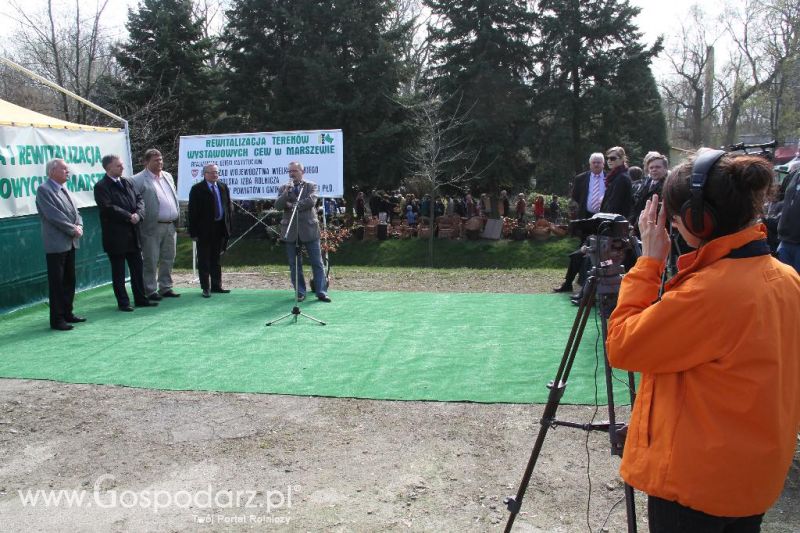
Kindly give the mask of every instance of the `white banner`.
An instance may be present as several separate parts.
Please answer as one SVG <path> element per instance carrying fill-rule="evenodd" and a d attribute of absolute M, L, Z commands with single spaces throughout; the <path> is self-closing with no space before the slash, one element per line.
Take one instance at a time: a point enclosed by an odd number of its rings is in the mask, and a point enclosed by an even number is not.
<path fill-rule="evenodd" d="M 101 164 L 102 156 L 110 154 L 118 154 L 126 165 L 125 175 L 132 175 L 127 141 L 124 132 L 107 132 L 27 127 L 0 126 L 0 218 L 36 214 L 35 197 L 36 190 L 47 178 L 45 168 L 48 161 L 55 158 L 65 159 L 71 175 L 66 185 L 72 194 L 79 208 L 94 205 L 93 187 L 105 174 Z"/>
<path fill-rule="evenodd" d="M 219 179 L 228 185 L 233 200 L 247 200 L 276 198 L 281 185 L 289 181 L 288 164 L 293 161 L 301 162 L 305 168 L 305 178 L 318 184 L 318 197 L 343 197 L 343 138 L 341 130 L 317 130 L 309 131 L 274 132 L 193 136 L 180 137 L 178 173 L 178 196 L 180 200 L 188 200 L 190 189 L 197 182 L 203 179 L 202 167 L 207 164 L 218 164 L 220 173 Z"/>

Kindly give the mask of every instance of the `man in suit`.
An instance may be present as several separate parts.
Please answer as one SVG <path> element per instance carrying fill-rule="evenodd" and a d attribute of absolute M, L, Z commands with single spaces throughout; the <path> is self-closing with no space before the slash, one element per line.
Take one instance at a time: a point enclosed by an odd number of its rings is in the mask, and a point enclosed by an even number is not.
<path fill-rule="evenodd" d="M 327 284 L 321 255 L 319 223 L 316 210 L 317 196 L 317 185 L 313 182 L 304 180 L 304 166 L 298 162 L 291 162 L 288 167 L 291 181 L 282 187 L 280 195 L 275 202 L 275 209 L 284 210 L 281 222 L 281 235 L 285 242 L 292 286 L 296 288 L 300 302 L 305 299 L 306 285 L 303 274 L 302 260 L 299 249 L 300 244 L 306 247 L 312 266 L 316 295 L 319 300 L 325 302 L 332 301 L 327 294 Z M 295 218 L 290 220 L 296 204 Z"/>
<path fill-rule="evenodd" d="M 49 291 L 50 327 L 55 330 L 65 331 L 73 329 L 73 323 L 85 322 L 85 318 L 73 314 L 73 305 L 76 281 L 75 270 L 75 249 L 79 247 L 79 241 L 83 234 L 82 218 L 70 194 L 64 186 L 70 173 L 63 159 L 53 159 L 46 164 L 46 172 L 49 179 L 36 190 L 36 207 L 41 220 L 42 238 L 46 259 Z"/>
<path fill-rule="evenodd" d="M 203 298 L 209 298 L 211 293 L 229 293 L 231 290 L 222 288 L 220 256 L 226 250 L 231 231 L 231 218 L 232 206 L 229 190 L 226 184 L 218 181 L 219 171 L 216 163 L 203 166 L 203 180 L 195 184 L 190 191 L 188 210 L 188 224 L 190 236 L 197 244 L 197 261 Z"/>
<path fill-rule="evenodd" d="M 102 233 L 103 248 L 110 260 L 112 275 L 112 284 L 118 307 L 122 311 L 129 312 L 133 311 L 125 285 L 125 262 L 130 272 L 131 286 L 136 307 L 154 306 L 158 303 L 149 301 L 144 290 L 140 232 L 140 223 L 144 215 L 143 201 L 130 180 L 122 177 L 124 167 L 119 155 L 105 155 L 101 161 L 106 174 L 94 187 L 94 197 L 99 210 Z"/>
<path fill-rule="evenodd" d="M 573 181 L 573 187 L 570 198 L 577 203 L 577 219 L 588 219 L 600 210 L 605 191 L 605 176 L 604 172 L 605 158 L 603 154 L 598 152 L 590 155 L 589 162 L 590 169 L 576 176 Z M 562 285 L 553 289 L 554 292 L 572 292 L 572 286 L 574 279 L 585 267 L 585 257 L 580 247 L 569 255 L 569 264 L 565 279 Z"/>
<path fill-rule="evenodd" d="M 176 226 L 179 216 L 179 207 L 174 180 L 170 173 L 163 170 L 163 156 L 157 149 L 148 149 L 143 156 L 145 167 L 140 173 L 133 176 L 134 187 L 143 199 L 145 211 L 140 226 L 142 245 L 144 289 L 150 300 L 159 301 L 164 297 L 177 297 L 181 295 L 173 291 L 172 270 L 176 254 Z"/>

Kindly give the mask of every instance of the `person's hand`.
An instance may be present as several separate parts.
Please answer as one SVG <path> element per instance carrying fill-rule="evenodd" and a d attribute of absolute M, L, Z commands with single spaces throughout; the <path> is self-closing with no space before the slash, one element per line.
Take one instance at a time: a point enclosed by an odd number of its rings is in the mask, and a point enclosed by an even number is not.
<path fill-rule="evenodd" d="M 642 257 L 651 257 L 660 261 L 665 262 L 670 249 L 670 241 L 668 233 L 666 229 L 666 209 L 664 206 L 659 212 L 658 208 L 659 202 L 659 196 L 655 193 L 646 203 L 644 210 L 641 212 L 638 223 L 642 244 Z"/>
<path fill-rule="evenodd" d="M 83 233 L 83 227 L 79 225 L 75 225 L 74 228 L 74 236 L 79 238 L 82 237 Z"/>
<path fill-rule="evenodd" d="M 134 223 L 134 225 L 138 223 L 140 219 L 139 215 L 136 213 L 132 213 L 130 220 L 133 225 Z"/>

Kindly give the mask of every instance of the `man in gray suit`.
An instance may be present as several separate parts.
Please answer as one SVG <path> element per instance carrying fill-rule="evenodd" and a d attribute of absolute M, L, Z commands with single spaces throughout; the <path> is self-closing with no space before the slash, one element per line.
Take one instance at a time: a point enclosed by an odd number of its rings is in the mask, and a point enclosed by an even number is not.
<path fill-rule="evenodd" d="M 173 291 L 172 270 L 176 254 L 176 225 L 179 215 L 178 201 L 173 177 L 163 169 L 163 156 L 157 149 L 148 149 L 144 155 L 145 168 L 133 177 L 134 186 L 144 202 L 144 217 L 140 226 L 143 261 L 143 275 L 145 292 L 150 300 L 158 301 L 165 297 L 177 297 L 181 295 Z"/>
<path fill-rule="evenodd" d="M 317 186 L 314 182 L 303 180 L 304 168 L 300 162 L 292 162 L 288 165 L 291 182 L 283 186 L 275 203 L 275 209 L 284 211 L 281 223 L 281 235 L 285 242 L 292 284 L 297 289 L 300 302 L 305 299 L 306 286 L 303 274 L 302 260 L 298 247 L 304 244 L 311 262 L 315 285 L 314 290 L 319 301 L 330 302 L 330 298 L 327 294 L 327 283 L 321 256 L 320 241 L 320 231 L 316 208 L 317 198 Z M 296 203 L 297 205 L 295 219 L 289 223 Z"/>
<path fill-rule="evenodd" d="M 49 179 L 36 190 L 36 204 L 38 213 L 41 219 L 42 239 L 46 256 L 49 289 L 50 327 L 55 330 L 67 331 L 73 329 L 73 323 L 86 322 L 85 318 L 73 314 L 73 304 L 76 284 L 75 267 L 75 249 L 79 247 L 79 240 L 83 234 L 83 220 L 72 198 L 64 186 L 69 176 L 68 167 L 62 159 L 53 159 L 46 164 L 46 172 Z"/>

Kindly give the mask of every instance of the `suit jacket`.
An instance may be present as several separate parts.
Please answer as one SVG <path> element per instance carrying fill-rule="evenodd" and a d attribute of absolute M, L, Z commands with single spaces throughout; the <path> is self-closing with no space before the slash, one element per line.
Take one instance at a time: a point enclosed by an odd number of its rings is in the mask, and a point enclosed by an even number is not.
<path fill-rule="evenodd" d="M 37 210 L 41 220 L 42 239 L 45 253 L 61 253 L 70 251 L 72 247 L 79 248 L 79 238 L 74 235 L 74 226 L 83 224 L 82 218 L 72 199 L 60 191 L 61 186 L 49 180 L 36 189 L 36 202 Z"/>
<path fill-rule="evenodd" d="M 281 189 L 281 193 L 274 205 L 275 209 L 284 210 L 281 222 L 281 238 L 290 242 L 297 240 L 299 227 L 299 242 L 311 242 L 320 239 L 320 231 L 316 208 L 317 198 L 317 185 L 313 182 L 304 179 L 301 183 L 300 200 L 297 207 L 297 212 L 289 230 L 289 224 L 294 205 L 298 197 L 292 185 L 284 185 Z M 287 207 L 287 202 L 291 202 L 293 207 Z"/>
<path fill-rule="evenodd" d="M 99 213 L 102 231 L 103 250 L 110 255 L 116 255 L 125 254 L 133 243 L 137 249 L 141 248 L 140 233 L 141 220 L 135 225 L 129 220 L 133 213 L 139 214 L 140 219 L 144 219 L 145 211 L 143 201 L 141 197 L 136 191 L 131 180 L 123 177 L 120 178 L 121 187 L 116 184 L 107 174 L 95 185 L 94 192 L 95 200 L 99 208 Z"/>
<path fill-rule="evenodd" d="M 594 213 L 589 212 L 587 209 L 587 202 L 589 194 L 589 188 L 591 173 L 589 170 L 576 176 L 573 180 L 573 186 L 571 196 L 578 206 L 577 219 L 581 219 L 590 218 Z"/>
<path fill-rule="evenodd" d="M 212 228 L 215 223 L 215 201 L 214 196 L 205 180 L 201 180 L 191 188 L 189 197 L 188 214 L 188 227 L 190 236 L 194 239 L 206 241 L 211 239 Z M 231 220 L 232 206 L 229 190 L 225 183 L 217 180 L 216 184 L 220 193 L 220 198 L 222 203 L 224 228 L 222 249 L 226 248 L 227 240 L 231 233 Z"/>
<path fill-rule="evenodd" d="M 137 193 L 141 195 L 145 208 L 145 215 L 141 223 L 141 230 L 142 235 L 155 235 L 158 227 L 159 207 L 159 200 L 158 195 L 155 189 L 156 185 L 149 172 L 145 169 L 132 178 Z M 180 215 L 180 209 L 176 192 L 174 180 L 171 174 L 165 171 L 161 171 L 161 176 L 166 182 L 173 198 L 179 217 Z"/>
<path fill-rule="evenodd" d="M 618 214 L 624 216 L 626 219 L 630 217 L 633 207 L 632 184 L 627 170 L 626 170 L 614 176 L 608 181 L 601 206 L 601 212 Z"/>

